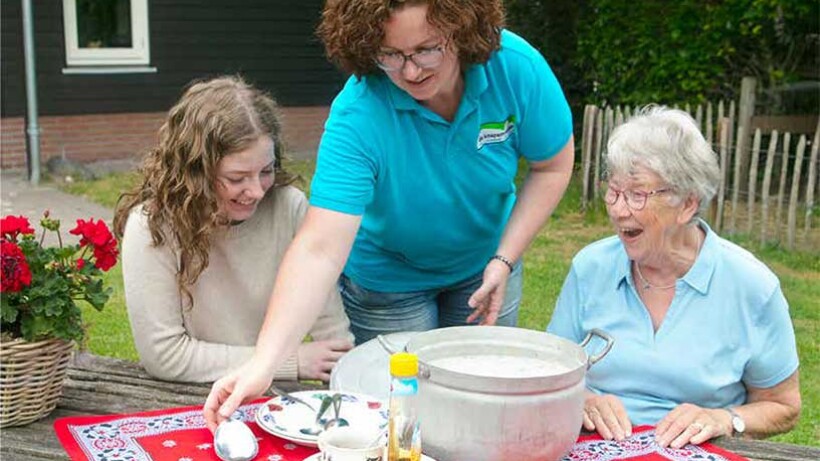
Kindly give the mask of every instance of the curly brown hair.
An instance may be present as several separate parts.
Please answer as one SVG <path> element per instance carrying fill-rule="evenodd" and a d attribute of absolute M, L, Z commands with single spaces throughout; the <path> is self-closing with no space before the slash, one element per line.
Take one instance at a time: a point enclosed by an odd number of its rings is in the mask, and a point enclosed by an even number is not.
<path fill-rule="evenodd" d="M 193 81 L 176 104 L 170 110 L 159 132 L 159 144 L 148 152 L 141 167 L 141 182 L 133 191 L 123 194 L 119 199 L 114 219 L 114 232 L 121 239 L 132 208 L 142 204 L 154 245 L 170 244 L 176 252 L 180 262 L 176 280 L 181 290 L 192 303 L 188 287 L 195 283 L 202 271 L 208 266 L 210 239 L 218 227 L 228 224 L 227 218 L 219 212 L 215 185 L 218 162 L 224 157 L 248 148 L 262 136 L 270 137 L 274 145 L 274 188 L 291 184 L 297 178 L 284 170 L 281 163 L 284 153 L 281 124 L 278 106 L 268 94 L 251 86 L 237 76 L 224 76 L 205 81 Z"/>
<path fill-rule="evenodd" d="M 450 38 L 458 51 L 460 63 L 465 67 L 471 64 L 487 62 L 492 52 L 500 47 L 500 32 L 506 20 L 502 0 L 327 0 L 317 34 L 324 44 L 327 57 L 341 69 L 358 77 L 378 72 L 375 60 L 384 37 L 383 25 L 393 12 L 406 6 L 428 4 L 428 22 Z"/>

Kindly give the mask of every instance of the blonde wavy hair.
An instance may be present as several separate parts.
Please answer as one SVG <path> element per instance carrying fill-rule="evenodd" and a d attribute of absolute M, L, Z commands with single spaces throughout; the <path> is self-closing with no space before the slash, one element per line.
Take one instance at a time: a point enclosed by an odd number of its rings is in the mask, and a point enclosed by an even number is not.
<path fill-rule="evenodd" d="M 270 137 L 274 145 L 274 188 L 291 184 L 297 178 L 282 169 L 284 150 L 278 105 L 268 94 L 248 84 L 239 76 L 223 76 L 209 80 L 192 82 L 176 104 L 172 107 L 159 131 L 159 144 L 148 152 L 141 167 L 141 182 L 133 191 L 123 194 L 119 199 L 114 218 L 114 232 L 121 239 L 127 220 L 133 208 L 141 204 L 148 221 L 148 226 L 155 246 L 169 244 L 176 250 L 179 260 L 177 280 L 180 289 L 192 304 L 189 286 L 194 284 L 209 262 L 210 240 L 219 227 L 228 224 L 227 217 L 219 213 L 216 189 L 216 174 L 219 161 L 226 156 L 246 149 L 263 136 Z"/>
<path fill-rule="evenodd" d="M 384 23 L 394 11 L 409 6 L 426 4 L 428 8 L 428 21 L 446 36 L 458 51 L 459 59 L 463 67 L 476 63 L 486 62 L 492 52 L 500 47 L 500 32 L 505 23 L 505 11 L 501 0 L 328 0 L 325 5 L 320 23 L 317 28 L 317 34 L 324 44 L 327 57 L 341 69 L 358 77 L 379 72 L 375 62 L 384 37 Z"/>

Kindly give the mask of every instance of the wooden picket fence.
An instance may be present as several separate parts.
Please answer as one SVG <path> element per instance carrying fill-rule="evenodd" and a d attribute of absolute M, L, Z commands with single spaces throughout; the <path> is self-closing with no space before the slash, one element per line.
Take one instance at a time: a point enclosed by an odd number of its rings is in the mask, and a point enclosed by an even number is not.
<path fill-rule="evenodd" d="M 680 108 L 691 114 L 718 157 L 721 173 L 721 180 L 717 194 L 705 218 L 716 232 L 730 234 L 744 233 L 759 240 L 761 244 L 777 242 L 792 250 L 798 247 L 812 251 L 820 250 L 820 231 L 816 225 L 815 196 L 820 196 L 820 184 L 818 180 L 818 148 L 820 144 L 820 120 L 811 140 L 804 134 L 780 133 L 776 130 L 765 132 L 757 128 L 750 138 L 745 126 L 738 124 L 735 101 L 721 101 L 716 104 L 710 103 L 692 108 L 688 105 Z M 613 129 L 631 117 L 636 109 L 628 106 L 602 107 L 586 105 L 584 115 L 581 145 L 582 208 L 586 211 L 592 201 L 601 199 L 600 181 L 604 178 L 606 144 Z M 803 214 L 802 232 L 798 232 L 799 213 Z M 761 144 L 768 139 L 768 147 L 761 151 Z"/>

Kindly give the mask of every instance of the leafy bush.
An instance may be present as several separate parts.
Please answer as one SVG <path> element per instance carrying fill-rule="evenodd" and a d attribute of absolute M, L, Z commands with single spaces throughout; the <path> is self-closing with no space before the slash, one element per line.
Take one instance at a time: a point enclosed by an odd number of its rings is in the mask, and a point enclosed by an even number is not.
<path fill-rule="evenodd" d="M 579 31 L 579 54 L 586 77 L 592 81 L 595 89 L 594 100 L 613 103 L 682 102 L 696 103 L 711 99 L 734 97 L 743 76 L 757 76 L 761 88 L 769 88 L 799 78 L 800 64 L 810 64 L 817 44 L 818 3 L 813 1 L 761 0 L 731 0 L 719 1 L 683 0 L 676 2 L 656 1 L 594 0 L 590 2 L 592 13 Z"/>
<path fill-rule="evenodd" d="M 584 1 L 554 0 L 549 2 L 532 0 L 506 0 L 510 27 L 533 43 L 549 60 L 573 103 L 644 104 L 650 102 L 673 103 L 696 103 L 724 98 L 736 98 L 742 76 L 756 76 L 761 91 L 803 79 L 818 80 L 818 49 L 820 45 L 820 3 L 815 0 L 682 0 L 674 2 L 663 0 L 588 0 Z"/>

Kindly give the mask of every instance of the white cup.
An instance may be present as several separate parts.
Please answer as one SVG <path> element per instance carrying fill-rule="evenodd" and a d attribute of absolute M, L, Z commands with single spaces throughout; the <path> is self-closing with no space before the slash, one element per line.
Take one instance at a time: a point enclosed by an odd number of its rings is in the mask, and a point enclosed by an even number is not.
<path fill-rule="evenodd" d="M 321 452 L 320 461 L 382 461 L 387 458 L 384 455 L 384 444 L 377 444 L 371 447 L 380 432 L 368 431 L 363 431 L 359 428 L 346 426 L 344 427 L 333 427 L 321 433 L 318 438 L 318 446 Z"/>

